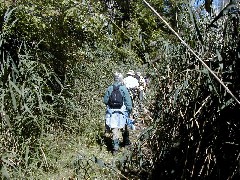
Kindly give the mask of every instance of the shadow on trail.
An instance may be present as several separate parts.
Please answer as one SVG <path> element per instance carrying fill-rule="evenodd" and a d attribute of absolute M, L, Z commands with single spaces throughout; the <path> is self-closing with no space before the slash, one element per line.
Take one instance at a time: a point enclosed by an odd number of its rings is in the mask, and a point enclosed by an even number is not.
<path fill-rule="evenodd" d="M 111 135 L 107 133 L 108 134 L 102 134 L 97 136 L 96 140 L 97 144 L 101 147 L 101 150 L 104 145 L 105 145 L 107 149 L 108 152 L 112 152 L 113 150 L 112 139 Z M 122 141 L 120 141 L 119 144 L 119 148 L 122 148 L 128 146 Z"/>
<path fill-rule="evenodd" d="M 113 148 L 112 147 L 112 141 L 111 136 L 105 134 L 101 134 L 97 136 L 96 140 L 97 144 L 101 147 L 101 150 L 104 145 L 105 145 L 107 149 L 108 152 L 111 152 Z"/>

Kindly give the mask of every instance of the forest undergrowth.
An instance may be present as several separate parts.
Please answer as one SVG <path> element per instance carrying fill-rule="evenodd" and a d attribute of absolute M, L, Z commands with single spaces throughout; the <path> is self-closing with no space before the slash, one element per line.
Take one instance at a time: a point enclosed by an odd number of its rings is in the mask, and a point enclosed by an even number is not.
<path fill-rule="evenodd" d="M 240 177 L 240 124 L 239 120 L 240 78 L 240 1 L 231 0 L 216 7 L 211 0 L 200 1 L 172 0 L 167 1 L 153 0 L 120 1 L 116 0 L 78 0 L 35 1 L 25 0 L 12 1 L 7 0 L 0 3 L 0 117 L 1 123 L 0 132 L 1 178 L 6 179 L 146 179 L 232 179 Z M 133 144 L 129 149 L 123 147 L 117 156 L 113 156 L 106 145 L 107 140 L 104 136 L 104 124 L 105 106 L 102 101 L 106 88 L 114 81 L 112 76 L 116 71 L 124 74 L 130 69 L 141 72 L 152 80 L 145 101 L 146 110 L 138 120 L 145 121 L 146 127 L 131 132 Z"/>
<path fill-rule="evenodd" d="M 88 137 L 80 136 L 76 134 L 61 133 L 61 129 L 58 133 L 50 134 L 45 135 L 42 140 L 46 144 L 42 144 L 42 151 L 48 153 L 44 155 L 43 159 L 45 165 L 29 174 L 29 178 L 46 179 L 117 179 L 137 179 L 142 178 L 137 174 L 131 173 L 130 177 L 128 172 L 123 169 L 125 163 L 131 159 L 129 159 L 136 146 L 138 141 L 145 129 L 147 129 L 152 120 L 146 103 L 145 106 L 144 111 L 138 113 L 138 117 L 135 118 L 135 130 L 129 128 L 130 136 L 131 146 L 125 147 L 120 146 L 119 154 L 113 155 L 112 153 L 111 134 L 105 133 L 104 112 L 102 119 L 101 129 L 94 142 L 89 142 Z M 102 109 L 103 113 L 106 109 Z"/>

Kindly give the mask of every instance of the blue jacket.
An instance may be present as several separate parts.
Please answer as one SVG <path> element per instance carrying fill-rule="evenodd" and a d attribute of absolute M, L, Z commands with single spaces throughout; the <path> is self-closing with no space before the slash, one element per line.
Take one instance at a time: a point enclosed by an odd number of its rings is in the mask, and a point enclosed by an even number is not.
<path fill-rule="evenodd" d="M 126 106 L 126 110 L 130 113 L 132 110 L 132 101 L 129 93 L 125 85 L 121 85 L 119 88 L 120 91 L 123 97 L 124 105 Z M 108 105 L 109 96 L 110 96 L 113 90 L 113 85 L 117 86 L 121 84 L 120 82 L 115 82 L 114 84 L 108 87 L 103 100 L 104 104 Z"/>

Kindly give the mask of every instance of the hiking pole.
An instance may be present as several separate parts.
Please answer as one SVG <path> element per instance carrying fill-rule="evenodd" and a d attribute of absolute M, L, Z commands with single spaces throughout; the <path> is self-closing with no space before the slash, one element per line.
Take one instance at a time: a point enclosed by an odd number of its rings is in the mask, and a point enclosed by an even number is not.
<path fill-rule="evenodd" d="M 179 35 L 168 23 L 167 21 L 163 19 L 163 18 L 149 3 L 144 0 L 142 1 L 159 17 L 167 26 L 178 38 L 188 49 L 202 64 L 215 78 L 225 89 L 240 106 L 240 102 L 233 94 L 229 89 L 219 78 L 208 66 L 192 49 L 191 48 Z"/>

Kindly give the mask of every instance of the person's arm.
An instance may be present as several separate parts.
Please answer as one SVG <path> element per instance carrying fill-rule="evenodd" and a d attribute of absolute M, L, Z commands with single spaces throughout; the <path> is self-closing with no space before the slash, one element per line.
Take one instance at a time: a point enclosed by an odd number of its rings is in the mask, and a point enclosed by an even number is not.
<path fill-rule="evenodd" d="M 132 109 L 132 101 L 129 93 L 126 87 L 127 86 L 122 86 L 123 91 L 124 95 L 124 103 L 129 114 L 131 113 Z"/>
<path fill-rule="evenodd" d="M 104 96 L 103 101 L 105 105 L 108 105 L 108 102 L 110 94 L 110 88 L 109 86 Z"/>

